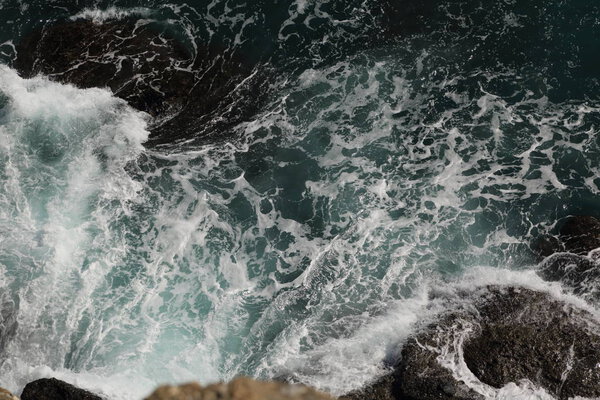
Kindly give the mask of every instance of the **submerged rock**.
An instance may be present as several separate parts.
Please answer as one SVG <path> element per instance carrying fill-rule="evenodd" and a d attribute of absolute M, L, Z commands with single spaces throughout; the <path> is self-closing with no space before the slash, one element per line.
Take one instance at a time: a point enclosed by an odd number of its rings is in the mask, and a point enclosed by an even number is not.
<path fill-rule="evenodd" d="M 600 220 L 591 216 L 570 216 L 563 221 L 559 226 L 557 237 L 548 235 L 540 238 L 534 245 L 534 250 L 542 257 L 547 257 L 555 253 L 566 252 L 581 255 L 586 255 L 592 251 L 600 247 Z"/>
<path fill-rule="evenodd" d="M 15 67 L 22 76 L 27 77 L 43 74 L 62 83 L 69 83 L 81 88 L 105 87 L 137 109 L 148 113 L 152 116 L 150 144 L 165 144 L 197 137 L 215 136 L 246 118 L 255 111 L 263 92 L 259 89 L 265 81 L 259 77 L 255 69 L 217 48 L 196 46 L 193 54 L 173 35 L 166 32 L 164 28 L 146 21 L 120 19 L 99 23 L 87 20 L 67 21 L 51 23 L 25 37 L 18 43 Z"/>
<path fill-rule="evenodd" d="M 179 386 L 164 386 L 159 388 L 145 400 L 210 400 L 214 399 L 227 400 L 334 400 L 329 396 L 306 386 L 302 385 L 289 384 L 280 382 L 263 382 L 241 377 L 234 380 L 228 383 L 221 383 L 208 386 L 203 388 L 198 383 L 192 383 Z"/>
<path fill-rule="evenodd" d="M 402 349 L 401 360 L 394 373 L 357 393 L 344 396 L 344 400 L 385 400 L 484 399 L 483 393 L 489 393 L 508 384 L 527 380 L 561 400 L 577 396 L 590 397 L 600 396 L 600 339 L 600 324 L 587 312 L 555 299 L 548 294 L 523 288 L 491 286 L 479 293 L 466 294 L 472 298 L 465 306 L 446 315 L 409 340 Z"/>
<path fill-rule="evenodd" d="M 102 87 L 110 88 L 117 96 L 126 100 L 134 107 L 155 116 L 165 116 L 181 111 L 194 82 L 194 75 L 188 70 L 192 63 L 192 55 L 177 41 L 154 30 L 148 25 L 138 25 L 131 21 L 122 20 L 99 23 L 82 20 L 80 21 L 67 21 L 45 26 L 22 39 L 18 45 L 15 67 L 22 76 L 27 77 L 43 74 L 63 83 L 69 83 L 81 88 Z"/>
<path fill-rule="evenodd" d="M 13 299 L 12 300 L 6 291 L 0 291 L 0 355 L 4 352 L 8 344 L 16 334 L 18 326 L 17 316 L 18 312 L 18 306 Z"/>
<path fill-rule="evenodd" d="M 558 253 L 549 257 L 542 262 L 538 271 L 539 275 L 546 280 L 551 281 L 560 281 L 563 285 L 572 289 L 574 293 L 587 300 L 595 302 L 600 301 L 600 267 L 598 260 L 576 254 L 564 253 Z"/>
<path fill-rule="evenodd" d="M 535 249 L 540 256 L 545 258 L 540 264 L 538 272 L 541 277 L 549 281 L 559 281 L 564 285 L 573 289 L 574 293 L 590 301 L 600 301 L 600 250 L 594 251 L 600 248 L 600 220 L 590 216 L 572 216 L 563 221 L 556 236 L 544 236 L 534 245 Z"/>
<path fill-rule="evenodd" d="M 65 382 L 54 378 L 44 378 L 28 383 L 25 387 L 21 395 L 21 400 L 102 400 L 102 398 L 94 394 Z"/>

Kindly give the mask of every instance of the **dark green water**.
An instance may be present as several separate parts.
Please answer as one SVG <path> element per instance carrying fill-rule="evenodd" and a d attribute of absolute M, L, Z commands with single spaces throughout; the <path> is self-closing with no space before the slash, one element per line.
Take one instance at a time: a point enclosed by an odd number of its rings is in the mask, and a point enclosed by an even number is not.
<path fill-rule="evenodd" d="M 266 378 L 285 376 L 340 394 L 382 375 L 395 360 L 404 338 L 443 306 L 429 300 L 429 291 L 499 282 L 545 286 L 535 275 L 530 242 L 570 214 L 599 215 L 600 161 L 600 3 L 593 1 L 255 1 L 228 1 L 167 3 L 150 1 L 0 1 L 0 167 L 0 279 L 20 325 L 5 351 L 0 384 L 16 391 L 37 376 L 56 376 L 120 399 L 138 399 L 160 382 L 197 379 L 204 383 L 243 374 Z M 143 19 L 176 35 L 190 48 L 220 49 L 210 57 L 234 57 L 255 68 L 270 70 L 267 99 L 251 119 L 231 129 L 229 139 L 219 143 L 184 145 L 166 151 L 145 149 L 145 118 L 103 90 L 80 90 L 39 78 L 21 80 L 10 67 L 16 57 L 13 44 L 39 25 L 63 18 L 104 18 L 121 15 Z M 525 388 L 512 398 L 549 398 Z M 486 389 L 485 396 L 501 399 L 502 391 Z"/>

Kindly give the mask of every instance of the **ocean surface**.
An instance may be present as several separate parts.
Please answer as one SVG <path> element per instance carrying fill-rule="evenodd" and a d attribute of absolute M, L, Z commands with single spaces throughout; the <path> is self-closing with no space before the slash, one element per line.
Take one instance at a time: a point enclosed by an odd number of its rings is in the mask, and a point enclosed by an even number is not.
<path fill-rule="evenodd" d="M 1 353 L 0 385 L 19 393 L 26 383 L 40 377 L 57 377 L 117 400 L 139 400 L 158 384 L 196 380 L 208 383 L 242 374 L 260 378 L 285 378 L 313 385 L 337 395 L 355 390 L 390 371 L 407 337 L 457 300 L 456 290 L 492 283 L 512 283 L 547 290 L 598 313 L 597 308 L 538 278 L 531 243 L 543 233 L 555 233 L 555 223 L 568 215 L 600 215 L 600 2 L 596 0 L 238 0 L 188 1 L 0 0 L 0 298 L 2 318 L 19 321 Z M 264 99 L 250 118 L 226 130 L 217 141 L 192 140 L 172 146 L 143 146 L 149 135 L 149 116 L 133 109 L 105 89 L 80 89 L 40 76 L 24 80 L 13 70 L 17 43 L 29 31 L 56 20 L 91 19 L 98 22 L 126 17 L 167 27 L 193 54 L 210 43 L 257 70 L 269 69 Z M 525 384 L 480 389 L 491 399 L 553 399 L 541 389 Z M 252 104 L 254 96 L 237 100 Z"/>

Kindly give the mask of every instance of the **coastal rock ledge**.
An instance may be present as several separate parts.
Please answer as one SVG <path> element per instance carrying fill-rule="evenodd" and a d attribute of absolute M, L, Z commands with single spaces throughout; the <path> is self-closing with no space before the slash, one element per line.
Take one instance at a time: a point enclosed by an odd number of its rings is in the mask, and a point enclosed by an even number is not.
<path fill-rule="evenodd" d="M 400 362 L 393 373 L 362 391 L 345 396 L 343 400 L 389 400 L 393 399 L 414 400 L 454 399 L 459 400 L 479 400 L 494 395 L 507 384 L 528 381 L 560 400 L 576 397 L 600 398 L 600 325 L 592 315 L 586 311 L 554 298 L 549 294 L 519 287 L 490 286 L 466 295 L 470 300 L 462 307 L 444 316 L 409 340 L 403 348 Z"/>

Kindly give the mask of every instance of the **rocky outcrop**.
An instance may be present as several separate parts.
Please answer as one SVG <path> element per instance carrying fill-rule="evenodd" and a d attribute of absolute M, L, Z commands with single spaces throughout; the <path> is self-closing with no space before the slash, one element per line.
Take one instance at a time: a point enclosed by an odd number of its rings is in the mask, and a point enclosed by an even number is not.
<path fill-rule="evenodd" d="M 194 54 L 161 25 L 126 18 L 99 23 L 87 20 L 67 21 L 49 23 L 26 36 L 18 43 L 15 67 L 22 76 L 27 77 L 42 74 L 63 83 L 69 83 L 82 88 L 105 87 L 137 109 L 152 115 L 150 143 L 155 145 L 171 143 L 196 137 L 215 137 L 252 114 L 259 105 L 267 85 L 258 70 L 233 56 L 224 54 L 222 48 L 195 46 Z"/>
<path fill-rule="evenodd" d="M 221 383 L 208 386 L 203 388 L 199 384 L 194 383 L 178 386 L 164 386 L 159 388 L 145 400 L 214 400 L 218 399 L 223 400 L 334 400 L 329 396 L 306 386 L 290 384 L 279 382 L 263 382 L 241 377 L 234 380 L 229 383 Z"/>
<path fill-rule="evenodd" d="M 19 400 L 19 398 L 11 393 L 11 392 L 5 389 L 1 388 L 0 389 L 0 400 Z"/>
<path fill-rule="evenodd" d="M 548 294 L 523 288 L 494 286 L 486 288 L 482 293 L 465 294 L 466 298 L 472 298 L 464 306 L 449 313 L 407 341 L 403 348 L 400 362 L 394 373 L 357 393 L 348 395 L 343 399 L 386 400 L 396 399 L 409 400 L 432 400 L 446 399 L 477 400 L 485 398 L 472 387 L 489 387 L 498 389 L 509 383 L 526 379 L 560 399 L 566 399 L 577 396 L 590 397 L 600 396 L 600 333 L 600 324 L 587 312 L 555 299 Z M 464 364 L 468 370 L 461 369 Z"/>
<path fill-rule="evenodd" d="M 361 389 L 343 396 L 339 397 L 339 400 L 361 400 L 365 399 L 380 400 L 393 400 L 398 398 L 398 382 L 396 374 L 390 374 L 379 379 L 375 382 Z"/>
<path fill-rule="evenodd" d="M 44 378 L 28 383 L 25 387 L 21 395 L 21 400 L 102 400 L 102 398 L 96 395 L 67 383 L 54 378 Z"/>
<path fill-rule="evenodd" d="M 521 288 L 491 288 L 476 304 L 475 314 L 471 314 L 473 332 L 465 342 L 463 350 L 465 362 L 474 375 L 483 382 L 493 387 L 499 388 L 510 382 L 518 382 L 523 379 L 527 379 L 560 399 L 566 399 L 577 396 L 588 397 L 600 396 L 600 340 L 600 324 L 587 312 L 553 298 L 547 294 Z"/>
<path fill-rule="evenodd" d="M 549 281 L 560 281 L 563 285 L 572 289 L 574 293 L 583 298 L 593 302 L 600 302 L 600 267 L 598 260 L 576 254 L 566 253 L 559 253 L 551 256 L 544 260 L 540 265 L 538 272 L 540 276 Z"/>

